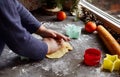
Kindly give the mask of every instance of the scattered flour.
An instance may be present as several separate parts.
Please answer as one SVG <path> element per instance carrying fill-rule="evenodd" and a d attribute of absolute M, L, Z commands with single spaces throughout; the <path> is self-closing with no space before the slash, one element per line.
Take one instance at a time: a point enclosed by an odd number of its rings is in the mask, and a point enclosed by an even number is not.
<path fill-rule="evenodd" d="M 62 61 L 58 61 L 52 64 L 52 70 L 55 74 L 60 75 L 62 74 L 65 75 L 69 74 L 69 69 L 68 64 L 70 63 L 63 61 L 65 60 L 60 60 Z"/>

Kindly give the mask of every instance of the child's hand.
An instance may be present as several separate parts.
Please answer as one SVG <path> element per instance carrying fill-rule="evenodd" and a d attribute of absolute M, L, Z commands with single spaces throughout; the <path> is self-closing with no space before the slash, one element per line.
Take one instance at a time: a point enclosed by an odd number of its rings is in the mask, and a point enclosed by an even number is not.
<path fill-rule="evenodd" d="M 48 29 L 43 26 L 41 26 L 37 32 L 37 34 L 41 35 L 43 38 L 53 38 L 59 40 L 64 39 L 65 41 L 69 41 L 70 39 L 70 38 L 62 34 L 50 29 Z"/>
<path fill-rule="evenodd" d="M 61 42 L 59 42 L 56 40 L 52 38 L 43 38 L 43 40 L 48 46 L 48 50 L 47 54 L 49 54 L 53 53 L 58 50 L 61 46 Z"/>

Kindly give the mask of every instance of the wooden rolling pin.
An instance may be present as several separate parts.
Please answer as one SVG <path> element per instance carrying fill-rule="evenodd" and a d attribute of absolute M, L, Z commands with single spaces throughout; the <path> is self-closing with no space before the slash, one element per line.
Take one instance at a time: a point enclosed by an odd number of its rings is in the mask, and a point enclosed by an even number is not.
<path fill-rule="evenodd" d="M 98 25 L 97 29 L 98 33 L 98 34 L 103 41 L 106 46 L 110 52 L 110 53 L 114 55 L 117 54 L 119 57 L 120 55 L 120 45 L 114 38 L 102 25 Z"/>

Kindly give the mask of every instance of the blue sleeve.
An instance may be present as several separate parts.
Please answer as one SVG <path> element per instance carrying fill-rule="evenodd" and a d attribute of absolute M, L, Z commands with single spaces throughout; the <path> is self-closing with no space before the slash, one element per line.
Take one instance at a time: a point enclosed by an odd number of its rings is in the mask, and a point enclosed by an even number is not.
<path fill-rule="evenodd" d="M 27 10 L 23 5 L 16 0 L 15 0 L 15 4 L 17 8 L 18 12 L 20 16 L 22 25 L 31 33 L 37 32 L 35 31 L 40 27 L 41 23 Z"/>
<path fill-rule="evenodd" d="M 36 59 L 34 60 L 40 59 L 42 60 L 45 56 L 48 50 L 48 48 L 47 44 L 42 41 L 35 38 L 26 30 L 27 29 L 23 27 L 21 23 L 21 15 L 20 17 L 18 10 L 17 12 L 17 8 L 15 4 L 15 0 L 0 0 L 0 36 L 2 36 L 1 38 L 8 46 L 8 47 L 16 53 L 22 56 L 28 57 L 32 59 Z M 28 13 L 27 11 L 26 13 Z M 24 17 L 24 14 L 23 15 Z"/>

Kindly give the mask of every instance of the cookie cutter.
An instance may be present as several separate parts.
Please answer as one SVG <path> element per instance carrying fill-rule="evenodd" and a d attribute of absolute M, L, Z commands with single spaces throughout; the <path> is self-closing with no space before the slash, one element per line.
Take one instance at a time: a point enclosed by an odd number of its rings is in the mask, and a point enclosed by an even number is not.
<path fill-rule="evenodd" d="M 102 68 L 103 69 L 109 70 L 110 72 L 115 71 L 119 71 L 120 69 L 120 58 L 119 60 L 118 55 L 112 55 L 106 54 L 106 56 L 103 61 Z"/>
<path fill-rule="evenodd" d="M 79 38 L 80 34 L 80 30 L 81 31 L 79 26 L 77 26 L 74 24 L 68 24 L 66 27 L 66 35 L 67 35 L 71 38 L 75 38 L 75 39 Z"/>
<path fill-rule="evenodd" d="M 101 57 L 101 51 L 95 48 L 89 48 L 85 50 L 84 58 L 84 62 L 85 64 L 90 66 L 94 66 L 98 64 L 99 64 Z"/>

